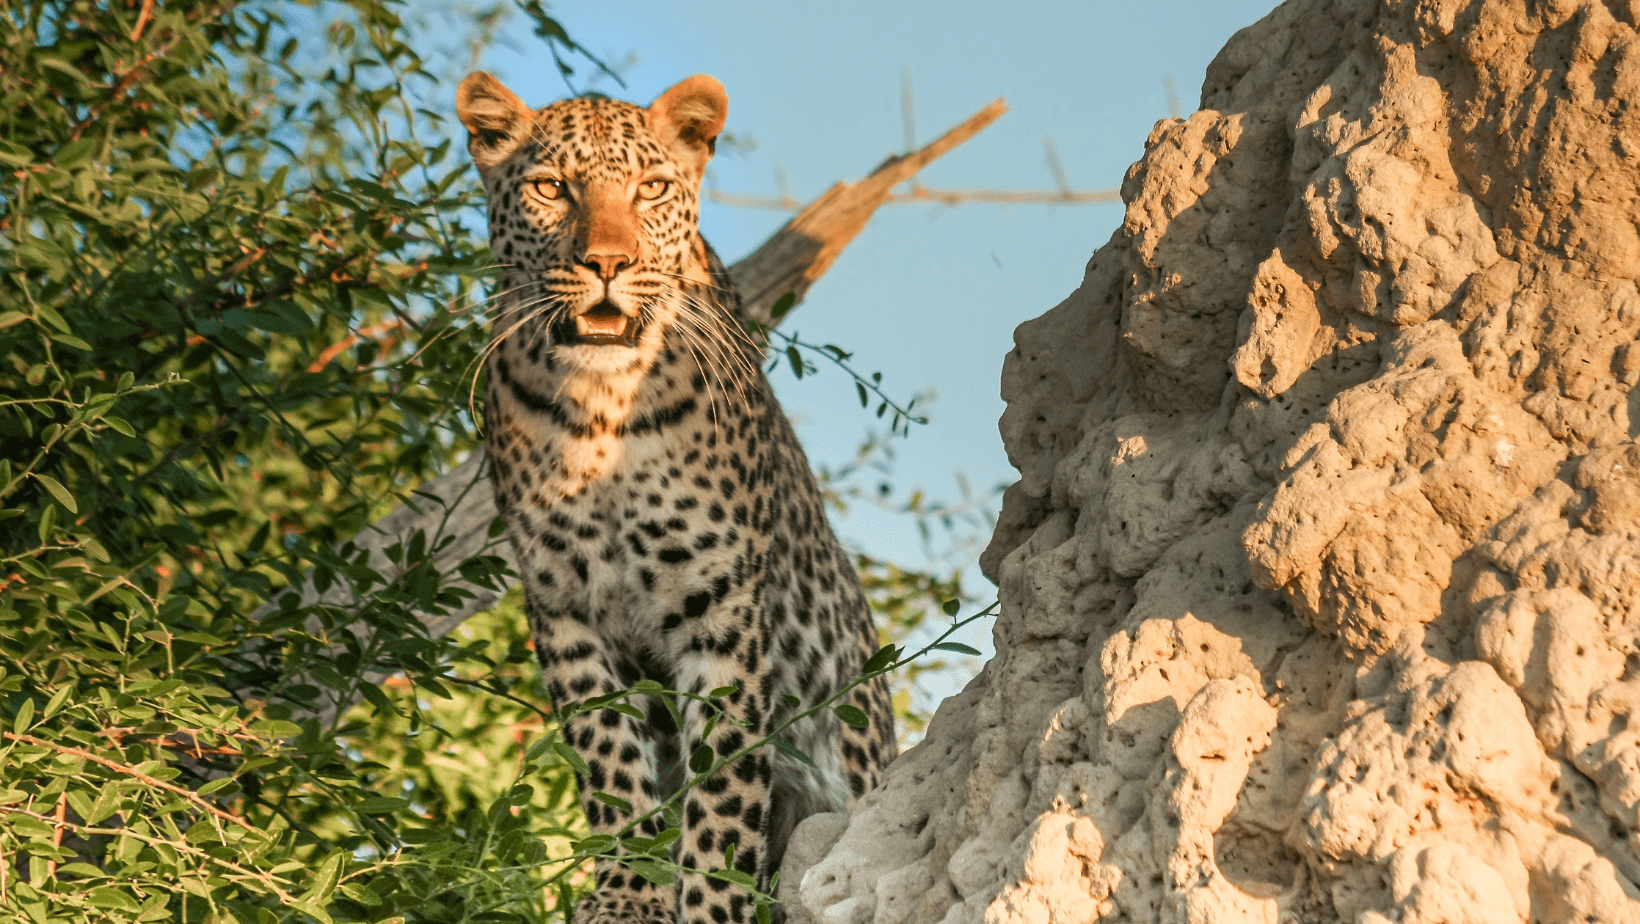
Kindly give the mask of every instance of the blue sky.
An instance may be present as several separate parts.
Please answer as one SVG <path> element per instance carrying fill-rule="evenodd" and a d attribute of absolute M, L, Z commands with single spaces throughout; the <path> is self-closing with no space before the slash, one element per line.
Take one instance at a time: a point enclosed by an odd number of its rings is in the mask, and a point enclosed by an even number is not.
<path fill-rule="evenodd" d="M 614 63 L 626 60 L 624 89 L 606 80 L 598 90 L 645 104 L 690 73 L 710 73 L 724 82 L 731 99 L 727 131 L 755 141 L 755 148 L 722 152 L 711 164 L 711 181 L 724 191 L 774 196 L 781 170 L 794 197 L 806 202 L 838 179 L 857 179 L 904 146 L 900 79 L 908 68 L 915 91 L 915 139 L 922 144 L 1001 95 L 1011 113 L 923 173 L 925 185 L 958 188 L 1052 189 L 1042 138 L 1051 135 L 1069 181 L 1079 190 L 1117 187 L 1156 121 L 1169 115 L 1165 80 L 1171 75 L 1184 113 L 1195 110 L 1206 66 L 1230 36 L 1272 9 L 1270 0 L 976 4 L 967 0 L 898 3 L 666 2 L 659 0 L 565 0 L 549 8 L 580 43 Z M 842 345 L 862 372 L 882 371 L 888 392 L 901 397 L 932 390 L 931 423 L 896 441 L 896 496 L 922 487 L 931 497 L 956 500 L 958 471 L 979 491 L 1014 479 L 998 434 L 1000 368 L 1015 326 L 1054 307 L 1078 286 L 1087 260 L 1123 220 L 1120 202 L 1089 205 L 899 205 L 883 208 L 783 327 L 809 341 Z M 816 464 L 844 464 L 876 421 L 858 406 L 851 381 L 836 369 L 797 381 L 783 370 L 772 377 Z M 479 59 L 531 105 L 543 105 L 567 92 L 546 52 L 517 18 L 520 28 Z M 915 566 L 924 560 L 913 527 L 905 519 L 858 507 L 836 525 L 847 543 Z M 789 218 L 785 213 L 705 204 L 702 229 L 728 262 L 744 256 Z M 975 566 L 968 577 L 971 590 L 991 592 Z M 967 637 L 988 651 L 989 627 Z"/>

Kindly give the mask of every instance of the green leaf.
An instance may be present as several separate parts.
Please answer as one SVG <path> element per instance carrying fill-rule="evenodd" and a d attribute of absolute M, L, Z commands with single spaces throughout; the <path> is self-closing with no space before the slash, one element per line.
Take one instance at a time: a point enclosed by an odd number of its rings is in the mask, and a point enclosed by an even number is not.
<path fill-rule="evenodd" d="M 948 616 L 954 616 L 960 611 L 961 605 L 961 601 L 956 598 L 952 598 L 945 601 L 940 605 L 943 613 Z"/>
<path fill-rule="evenodd" d="M 25 698 L 16 715 L 12 724 L 12 731 L 17 734 L 24 734 L 30 729 L 35 713 L 35 705 L 32 698 Z"/>
<path fill-rule="evenodd" d="M 795 377 L 801 379 L 804 373 L 804 363 L 800 352 L 795 345 L 787 346 L 786 353 L 786 357 Z"/>
<path fill-rule="evenodd" d="M 37 525 L 37 535 L 42 545 L 49 545 L 55 532 L 57 506 L 47 505 Z"/>
<path fill-rule="evenodd" d="M 787 292 L 778 298 L 770 310 L 770 316 L 773 321 L 779 321 L 796 305 L 797 297 L 794 292 Z"/>
<path fill-rule="evenodd" d="M 34 472 L 33 477 L 40 482 L 55 499 L 72 514 L 78 514 L 78 509 L 74 497 L 55 479 L 50 476 Z"/>
<path fill-rule="evenodd" d="M 624 813 L 631 813 L 632 807 L 630 803 L 626 800 L 603 791 L 597 791 L 592 794 L 594 799 L 606 805 L 608 805 Z"/>
<path fill-rule="evenodd" d="M 55 715 L 76 688 L 66 685 L 61 687 L 51 696 L 42 712 L 42 717 L 48 719 Z"/>
<path fill-rule="evenodd" d="M 730 882 L 749 890 L 756 889 L 757 885 L 756 879 L 751 875 L 737 869 L 727 868 L 712 872 L 712 877 Z"/>
<path fill-rule="evenodd" d="M 590 775 L 590 768 L 578 752 L 560 740 L 554 739 L 551 747 L 567 764 L 573 768 L 577 775 L 583 779 Z"/>
<path fill-rule="evenodd" d="M 369 908 L 379 907 L 384 903 L 379 894 L 364 884 L 349 882 L 340 885 L 337 890 L 347 897 Z"/>
<path fill-rule="evenodd" d="M 139 903 L 125 890 L 114 886 L 105 886 L 92 889 L 87 897 L 94 906 L 101 908 L 131 912 L 137 912 L 141 910 Z"/>
<path fill-rule="evenodd" d="M 692 753 L 689 760 L 689 769 L 696 774 L 704 773 L 711 768 L 717 758 L 711 746 L 707 744 L 700 744 Z"/>
<path fill-rule="evenodd" d="M 869 674 L 885 669 L 896 661 L 901 652 L 900 648 L 890 644 L 879 648 L 866 662 L 861 669 L 862 673 Z"/>
<path fill-rule="evenodd" d="M 870 723 L 868 717 L 861 709 L 849 704 L 839 704 L 832 709 L 841 721 L 857 729 L 867 729 Z"/>
<path fill-rule="evenodd" d="M 589 855 L 604 854 L 613 850 L 618 843 L 615 837 L 604 834 L 594 834 L 581 839 L 577 845 L 579 851 Z"/>
<path fill-rule="evenodd" d="M 964 644 L 952 642 L 945 642 L 936 644 L 930 647 L 935 650 L 947 651 L 972 656 L 982 656 L 979 650 Z"/>
<path fill-rule="evenodd" d="M 777 749 L 797 759 L 802 763 L 812 767 L 816 766 L 813 761 L 808 755 L 791 743 L 780 737 L 776 737 L 771 740 Z"/>
<path fill-rule="evenodd" d="M 650 882 L 662 887 L 671 887 L 676 881 L 676 876 L 669 870 L 652 861 L 644 859 L 623 859 L 622 864 L 637 873 Z"/>
<path fill-rule="evenodd" d="M 739 685 L 729 685 L 725 686 L 721 686 L 712 690 L 708 694 L 709 697 L 714 699 L 727 697 L 732 695 L 739 690 Z"/>
<path fill-rule="evenodd" d="M 392 797 L 373 796 L 362 800 L 353 806 L 354 810 L 362 814 L 390 814 L 394 812 L 401 811 L 409 807 L 408 800 Z"/>
<path fill-rule="evenodd" d="M 222 777 L 208 782 L 196 791 L 198 795 L 203 796 L 212 794 L 229 788 L 238 786 L 238 781 L 232 777 Z"/>

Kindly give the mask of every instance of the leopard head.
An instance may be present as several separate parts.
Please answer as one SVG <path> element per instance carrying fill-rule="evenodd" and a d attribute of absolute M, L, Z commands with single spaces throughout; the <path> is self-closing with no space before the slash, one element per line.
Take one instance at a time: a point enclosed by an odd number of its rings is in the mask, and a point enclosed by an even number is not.
<path fill-rule="evenodd" d="M 498 340 L 517 332 L 550 345 L 553 357 L 586 374 L 640 373 L 654 363 L 668 331 L 690 307 L 687 289 L 712 285 L 710 257 L 697 229 L 701 178 L 726 118 L 727 96 L 721 84 L 711 76 L 695 75 L 672 87 L 647 108 L 611 99 L 574 98 L 533 111 L 491 75 L 480 71 L 465 78 L 457 93 L 458 115 L 470 133 L 469 148 L 487 191 L 492 252 L 501 266 L 495 335 Z"/>

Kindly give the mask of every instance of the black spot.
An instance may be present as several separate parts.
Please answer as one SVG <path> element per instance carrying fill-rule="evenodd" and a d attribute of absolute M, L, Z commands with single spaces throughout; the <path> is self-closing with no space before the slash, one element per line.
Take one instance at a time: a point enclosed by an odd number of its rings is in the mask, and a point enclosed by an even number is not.
<path fill-rule="evenodd" d="M 688 550 L 680 548 L 671 548 L 661 550 L 658 554 L 658 558 L 663 562 L 670 564 L 676 564 L 688 561 L 694 556 Z"/>
<path fill-rule="evenodd" d="M 596 653 L 596 647 L 589 642 L 582 641 L 557 651 L 557 658 L 562 661 L 569 662 L 576 661 L 588 658 Z"/>
<path fill-rule="evenodd" d="M 708 509 L 708 517 L 713 522 L 722 522 L 726 516 L 725 510 L 722 505 L 714 502 Z"/>
<path fill-rule="evenodd" d="M 697 592 L 686 597 L 684 604 L 684 615 L 688 618 L 697 618 L 704 614 L 707 608 L 712 601 L 711 595 L 705 592 Z"/>
<path fill-rule="evenodd" d="M 697 551 L 705 551 L 715 547 L 718 543 L 718 536 L 714 533 L 704 533 L 696 538 L 694 545 Z"/>

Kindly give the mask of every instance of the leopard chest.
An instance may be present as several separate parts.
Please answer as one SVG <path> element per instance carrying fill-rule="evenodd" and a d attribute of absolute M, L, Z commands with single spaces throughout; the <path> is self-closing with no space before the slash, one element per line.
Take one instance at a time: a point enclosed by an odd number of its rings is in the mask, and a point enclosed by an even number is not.
<path fill-rule="evenodd" d="M 550 610 L 593 624 L 605 638 L 633 647 L 654 649 L 661 635 L 686 626 L 720 638 L 727 623 L 749 620 L 768 561 L 774 506 L 770 451 L 759 442 L 757 421 L 749 416 L 729 417 L 684 399 L 610 429 L 593 431 L 562 425 L 551 409 L 533 409 L 503 400 L 492 416 L 490 438 L 498 490 L 526 586 L 534 600 Z"/>

